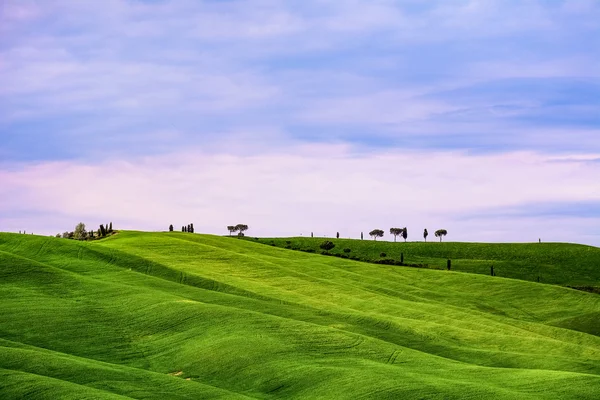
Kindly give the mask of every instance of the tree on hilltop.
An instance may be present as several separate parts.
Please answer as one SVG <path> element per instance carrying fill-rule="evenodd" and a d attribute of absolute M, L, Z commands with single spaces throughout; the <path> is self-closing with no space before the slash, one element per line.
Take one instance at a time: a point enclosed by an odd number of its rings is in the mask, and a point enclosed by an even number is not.
<path fill-rule="evenodd" d="M 379 229 L 375 229 L 370 232 L 369 233 L 370 236 L 374 238 L 375 241 L 378 237 L 383 237 L 384 233 L 384 231 Z"/>
<path fill-rule="evenodd" d="M 396 237 L 402 233 L 402 229 L 400 228 L 390 228 L 390 235 L 391 233 L 394 237 L 394 242 L 396 242 Z"/>
<path fill-rule="evenodd" d="M 440 242 L 442 242 L 442 237 L 447 235 L 447 230 L 444 229 L 440 229 L 435 232 L 435 236 L 440 238 Z"/>
<path fill-rule="evenodd" d="M 170 224 L 169 227 L 169 232 L 173 232 L 173 228 L 174 229 L 172 224 Z"/>
<path fill-rule="evenodd" d="M 74 238 L 78 240 L 83 240 L 87 238 L 87 233 L 86 228 L 84 223 L 80 222 L 76 227 L 74 231 Z"/>
<path fill-rule="evenodd" d="M 403 228 L 402 229 L 401 236 L 402 236 L 405 242 L 406 242 L 407 238 L 407 228 L 405 227 Z"/>
<path fill-rule="evenodd" d="M 112 233 L 113 231 L 112 222 L 110 222 L 108 229 L 108 233 Z"/>
<path fill-rule="evenodd" d="M 427 229 L 424 229 L 423 236 L 426 243 L 427 240 L 428 233 Z"/>
<path fill-rule="evenodd" d="M 248 225 L 242 224 L 237 224 L 235 227 L 238 232 L 238 236 L 244 236 L 244 232 L 249 229 Z"/>
<path fill-rule="evenodd" d="M 227 226 L 227 228 L 229 232 L 229 236 L 233 235 L 231 234 L 235 232 L 236 232 L 236 226 L 230 225 L 231 226 Z"/>
<path fill-rule="evenodd" d="M 104 225 L 101 224 L 99 228 L 100 230 L 100 234 L 102 237 L 106 236 L 106 232 L 107 233 L 105 228 Z"/>

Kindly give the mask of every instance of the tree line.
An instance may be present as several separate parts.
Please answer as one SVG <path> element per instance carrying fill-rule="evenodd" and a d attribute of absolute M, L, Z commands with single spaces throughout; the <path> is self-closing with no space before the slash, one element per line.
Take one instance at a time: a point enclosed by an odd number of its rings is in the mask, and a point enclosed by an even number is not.
<path fill-rule="evenodd" d="M 406 242 L 408 236 L 408 232 L 406 227 L 402 228 L 390 228 L 390 232 L 394 237 L 394 242 L 396 242 L 397 236 L 401 236 L 404 240 Z M 384 231 L 380 229 L 375 229 L 368 233 L 375 241 L 379 237 L 384 237 Z M 443 229 L 438 229 L 440 230 L 435 231 L 435 236 L 439 238 L 441 243 L 443 237 L 447 235 L 447 230 Z M 428 235 L 428 230 L 424 229 L 423 236 L 426 243 Z M 339 239 L 339 232 L 337 236 Z M 362 238 L 362 232 L 361 234 L 361 240 Z"/>
<path fill-rule="evenodd" d="M 190 224 L 182 226 L 181 231 L 182 232 L 190 233 L 194 233 L 194 228 L 193 223 L 190 223 Z M 169 228 L 169 232 L 173 232 L 174 230 L 174 228 L 172 224 L 170 224 Z"/>
<path fill-rule="evenodd" d="M 55 236 L 58 238 L 62 238 L 78 240 L 90 240 L 102 238 L 110 235 L 114 233 L 112 222 L 105 224 L 100 224 L 98 230 L 87 230 L 86 226 L 83 222 L 79 222 L 75 227 L 74 231 L 69 232 L 57 233 Z"/>

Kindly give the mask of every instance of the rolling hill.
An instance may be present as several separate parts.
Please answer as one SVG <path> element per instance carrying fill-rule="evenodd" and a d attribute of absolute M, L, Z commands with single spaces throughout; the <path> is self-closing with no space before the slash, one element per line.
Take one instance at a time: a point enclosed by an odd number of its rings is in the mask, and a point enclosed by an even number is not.
<path fill-rule="evenodd" d="M 396 242 L 365 240 L 298 237 L 284 238 L 246 238 L 245 239 L 268 245 L 289 249 L 319 253 L 324 252 L 318 246 L 326 240 L 332 241 L 336 246 L 328 254 L 373 263 L 380 263 L 388 261 L 399 262 L 403 253 L 405 264 L 414 265 L 431 269 L 446 269 L 447 260 L 451 258 L 451 268 L 455 271 L 490 275 L 492 265 L 496 276 L 533 281 L 547 283 L 576 287 L 600 288 L 600 248 L 584 245 L 564 243 L 475 243 L 453 242 Z"/>
<path fill-rule="evenodd" d="M 289 250 L 233 238 L 181 233 L 149 233 L 128 231 L 100 241 L 86 242 L 0 232 L 0 398 L 54 399 L 58 398 L 157 399 L 237 398 L 396 398 L 595 399 L 600 397 L 600 296 L 554 285 L 450 271 L 373 264 Z M 588 283 L 587 271 L 568 281 Z"/>

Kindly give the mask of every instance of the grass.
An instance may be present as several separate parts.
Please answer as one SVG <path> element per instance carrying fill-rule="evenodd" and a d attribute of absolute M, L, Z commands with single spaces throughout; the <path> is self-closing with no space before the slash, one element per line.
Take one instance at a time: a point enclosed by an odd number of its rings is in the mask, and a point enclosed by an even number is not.
<path fill-rule="evenodd" d="M 180 233 L 123 232 L 101 241 L 83 242 L 28 235 L 0 234 L 0 398 L 54 399 L 111 398 L 165 399 L 230 398 L 404 398 L 595 399 L 600 397 L 600 296 L 557 286 L 481 275 L 373 264 L 292 251 L 232 238 Z"/>
<path fill-rule="evenodd" d="M 383 262 L 390 261 L 399 262 L 403 252 L 405 264 L 433 269 L 446 269 L 447 259 L 451 259 L 451 268 L 455 271 L 490 275 L 492 265 L 496 276 L 532 281 L 562 285 L 566 286 L 588 288 L 588 291 L 600 291 L 600 248 L 576 244 L 558 243 L 504 243 L 414 242 L 395 242 L 364 240 L 296 237 L 288 238 L 245 238 L 249 240 L 278 247 L 319 253 L 324 252 L 318 246 L 326 240 L 330 240 L 336 245 L 328 254 L 368 262 Z M 343 249 L 351 249 L 347 254 Z"/>

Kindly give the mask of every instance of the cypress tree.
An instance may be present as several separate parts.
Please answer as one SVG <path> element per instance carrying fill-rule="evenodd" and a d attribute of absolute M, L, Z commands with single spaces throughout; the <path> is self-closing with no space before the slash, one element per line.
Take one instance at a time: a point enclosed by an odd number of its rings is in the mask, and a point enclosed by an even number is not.
<path fill-rule="evenodd" d="M 100 227 L 101 236 L 106 236 L 106 230 L 104 226 L 104 225 L 101 224 Z"/>
<path fill-rule="evenodd" d="M 174 229 L 172 224 L 170 224 L 169 228 L 169 232 L 173 232 L 173 228 Z"/>
<path fill-rule="evenodd" d="M 112 233 L 113 231 L 112 222 L 110 222 L 108 230 L 109 233 Z"/>

